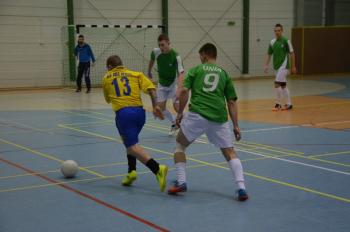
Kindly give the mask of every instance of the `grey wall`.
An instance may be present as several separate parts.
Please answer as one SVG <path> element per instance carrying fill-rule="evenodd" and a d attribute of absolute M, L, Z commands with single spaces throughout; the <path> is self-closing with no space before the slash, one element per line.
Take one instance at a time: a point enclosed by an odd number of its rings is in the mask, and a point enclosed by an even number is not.
<path fill-rule="evenodd" d="M 296 17 L 295 21 L 297 26 L 317 26 L 330 25 L 328 26 L 337 25 L 350 25 L 350 0 L 295 0 L 295 4 L 297 11 L 295 12 Z"/>

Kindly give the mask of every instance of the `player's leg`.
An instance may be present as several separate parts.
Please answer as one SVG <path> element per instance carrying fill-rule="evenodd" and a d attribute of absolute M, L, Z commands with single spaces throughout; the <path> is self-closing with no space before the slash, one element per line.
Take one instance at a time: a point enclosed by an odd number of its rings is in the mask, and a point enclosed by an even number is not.
<path fill-rule="evenodd" d="M 79 63 L 78 68 L 77 80 L 76 81 L 77 87 L 76 92 L 80 92 L 82 87 L 82 77 L 84 73 L 84 67 L 82 63 Z"/>
<path fill-rule="evenodd" d="M 221 148 L 222 153 L 227 161 L 234 178 L 234 180 L 236 183 L 238 187 L 237 193 L 238 195 L 238 200 L 240 201 L 244 201 L 248 199 L 248 195 L 246 191 L 244 180 L 243 169 L 240 159 L 237 156 L 235 151 L 232 146 L 229 148 Z"/>
<path fill-rule="evenodd" d="M 281 88 L 282 86 L 282 95 L 285 99 L 286 100 L 286 104 L 284 106 L 284 110 L 291 110 L 293 108 L 292 101 L 290 97 L 290 93 L 288 88 L 287 85 L 287 79 L 288 71 L 289 70 L 285 69 L 281 72 L 281 76 L 280 78 L 282 81 Z"/>
<path fill-rule="evenodd" d="M 273 109 L 273 111 L 277 111 L 281 109 L 281 105 L 282 91 L 281 83 L 276 81 L 275 81 L 274 85 L 275 89 L 275 95 L 276 99 L 275 101 L 275 105 Z"/>
<path fill-rule="evenodd" d="M 174 184 L 168 191 L 169 194 L 174 194 L 187 191 L 186 172 L 186 158 L 185 151 L 188 146 L 196 139 L 202 135 L 207 127 L 206 122 L 201 116 L 195 113 L 189 112 L 185 115 L 181 124 L 181 128 L 177 136 L 176 143 L 176 149 L 174 154 L 174 158 L 176 174 L 176 180 Z"/>
<path fill-rule="evenodd" d="M 159 85 L 157 89 L 157 99 L 158 105 L 162 111 L 164 116 L 170 121 L 172 126 L 171 127 L 169 135 L 170 134 L 171 134 L 172 129 L 175 125 L 175 117 L 172 113 L 167 110 L 166 105 L 170 93 L 169 88 Z"/>
<path fill-rule="evenodd" d="M 161 165 L 156 161 L 138 144 L 139 142 L 138 136 L 141 131 L 143 126 L 145 123 L 145 111 L 140 107 L 132 107 L 128 108 L 124 108 L 116 113 L 116 122 L 118 130 L 123 140 L 124 145 L 127 149 L 127 154 L 128 154 L 134 157 L 149 168 L 156 176 L 158 182 L 160 186 L 161 191 L 164 191 L 166 184 L 166 177 L 168 168 L 164 165 Z M 123 185 L 131 185 L 133 181 L 137 179 L 134 174 L 134 180 L 132 174 L 128 174 L 122 182 Z M 136 170 L 131 172 L 132 173 L 136 173 Z"/>
<path fill-rule="evenodd" d="M 186 177 L 186 158 L 185 151 L 187 147 L 192 143 L 187 140 L 181 129 L 180 130 L 177 136 L 176 143 L 176 148 L 174 154 L 174 159 L 176 175 L 176 180 L 173 184 L 168 190 L 168 194 L 175 194 L 181 192 L 186 192 L 187 190 Z"/>
<path fill-rule="evenodd" d="M 175 112 L 178 112 L 179 106 L 179 100 L 176 96 L 176 91 L 177 87 L 174 83 L 171 87 L 168 98 L 171 98 L 172 100 L 173 108 Z M 179 129 L 179 127 L 175 124 L 177 123 L 172 123 L 171 129 L 170 130 L 169 135 L 175 135 Z"/>
<path fill-rule="evenodd" d="M 137 179 L 137 174 L 136 169 L 137 161 L 136 157 L 132 155 L 127 153 L 128 167 L 128 174 L 124 177 L 122 181 L 122 185 L 127 186 L 131 186 L 133 182 Z M 124 141 L 122 134 L 126 133 L 124 132 L 125 128 L 121 125 L 123 124 L 123 120 L 119 119 L 122 117 L 118 116 L 122 114 L 121 112 L 116 112 L 115 120 L 116 126 L 120 135 Z"/>
<path fill-rule="evenodd" d="M 86 65 L 84 74 L 86 86 L 87 88 L 86 93 L 89 93 L 91 90 L 91 86 L 90 71 L 90 62 L 87 62 Z"/>
<path fill-rule="evenodd" d="M 127 152 L 135 157 L 142 163 L 146 166 L 155 174 L 160 187 L 160 189 L 163 193 L 166 187 L 166 179 L 168 168 L 167 166 L 163 165 L 161 165 L 156 161 L 147 153 L 145 151 L 140 145 L 136 144 L 133 145 L 128 147 L 127 148 Z"/>
<path fill-rule="evenodd" d="M 236 152 L 233 148 L 233 132 L 228 122 L 222 124 L 218 123 L 209 122 L 209 126 L 206 133 L 208 140 L 216 146 L 220 148 L 231 170 L 233 176 L 238 188 L 237 192 L 238 196 L 238 200 L 243 201 L 248 199 L 248 196 L 245 190 L 244 178 L 243 174 L 243 170 L 241 162 L 237 156 Z"/>

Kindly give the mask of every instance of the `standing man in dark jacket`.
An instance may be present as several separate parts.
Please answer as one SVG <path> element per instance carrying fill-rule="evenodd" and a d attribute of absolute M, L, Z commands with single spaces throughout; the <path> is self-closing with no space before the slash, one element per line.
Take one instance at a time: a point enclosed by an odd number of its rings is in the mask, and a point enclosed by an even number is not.
<path fill-rule="evenodd" d="M 77 87 L 76 92 L 81 92 L 82 84 L 82 77 L 84 74 L 86 86 L 87 88 L 86 93 L 89 93 L 91 90 L 90 69 L 90 61 L 95 62 L 95 58 L 91 48 L 88 44 L 84 42 L 84 37 L 83 35 L 79 35 L 78 40 L 78 44 L 75 48 L 75 49 L 74 53 L 79 62 L 78 68 L 77 83 Z"/>

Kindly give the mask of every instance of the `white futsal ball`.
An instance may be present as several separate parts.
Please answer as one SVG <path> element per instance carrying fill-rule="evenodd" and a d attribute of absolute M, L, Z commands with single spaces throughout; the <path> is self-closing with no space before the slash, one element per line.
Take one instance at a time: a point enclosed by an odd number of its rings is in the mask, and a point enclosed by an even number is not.
<path fill-rule="evenodd" d="M 67 160 L 63 162 L 61 166 L 61 171 L 63 175 L 67 178 L 74 178 L 77 173 L 79 169 L 78 164 L 73 160 Z"/>

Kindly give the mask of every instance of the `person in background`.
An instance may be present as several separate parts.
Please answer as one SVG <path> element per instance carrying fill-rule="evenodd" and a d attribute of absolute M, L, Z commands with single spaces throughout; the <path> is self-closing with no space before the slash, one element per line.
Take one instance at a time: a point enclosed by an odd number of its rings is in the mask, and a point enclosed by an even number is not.
<path fill-rule="evenodd" d="M 94 64 L 95 58 L 92 50 L 89 44 L 88 44 L 84 42 L 84 37 L 83 35 L 79 35 L 78 39 L 78 43 L 76 47 L 75 46 L 74 54 L 77 59 L 79 63 L 78 68 L 78 73 L 76 83 L 77 83 L 77 87 L 76 92 L 81 92 L 82 86 L 82 78 L 84 74 L 84 76 L 87 89 L 85 93 L 89 93 L 91 90 L 90 69 L 90 64 L 91 60 Z"/>

